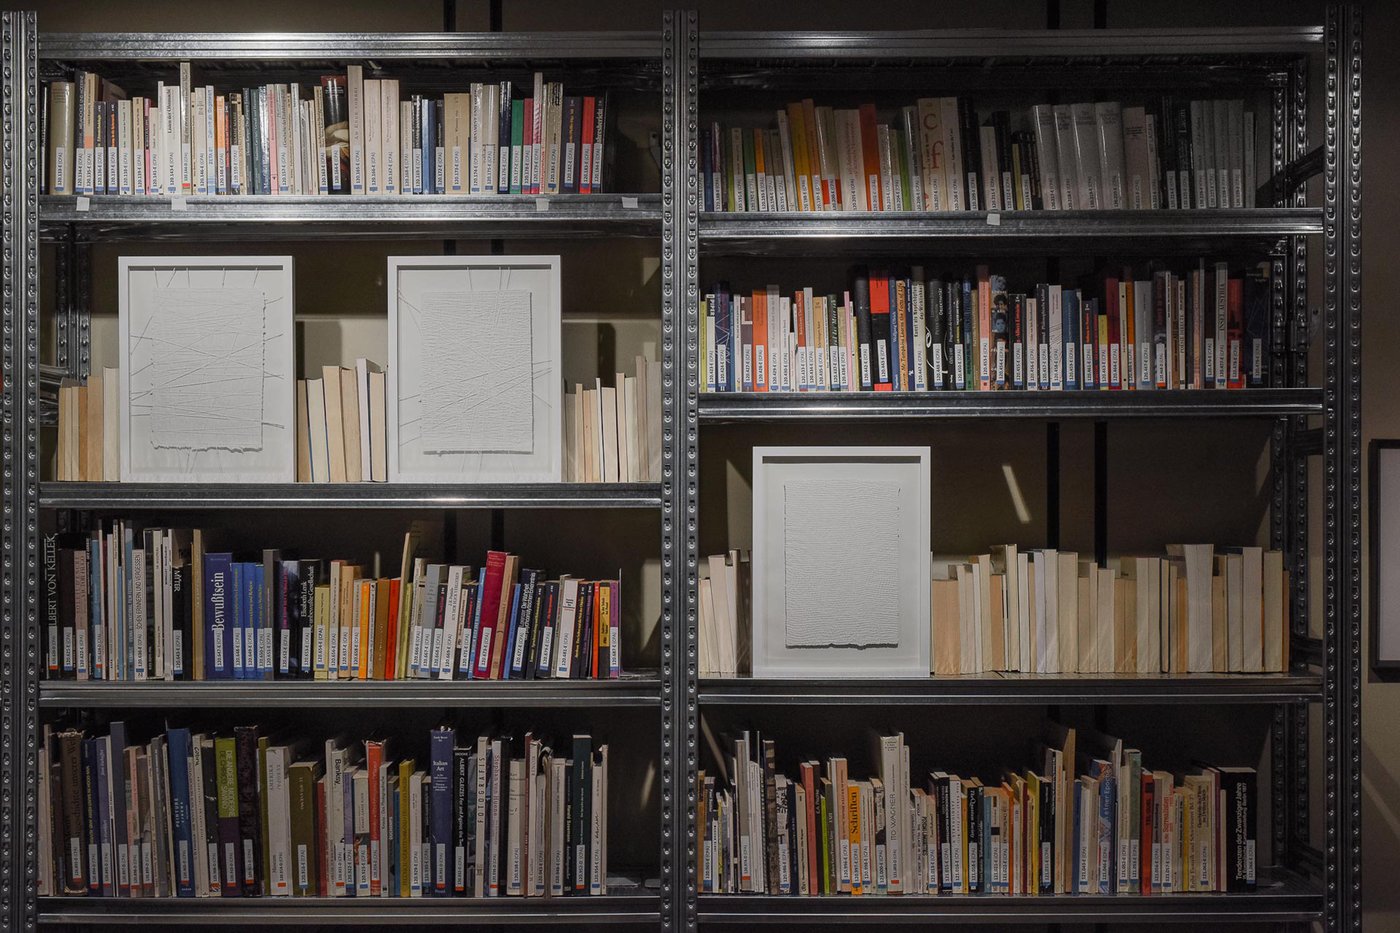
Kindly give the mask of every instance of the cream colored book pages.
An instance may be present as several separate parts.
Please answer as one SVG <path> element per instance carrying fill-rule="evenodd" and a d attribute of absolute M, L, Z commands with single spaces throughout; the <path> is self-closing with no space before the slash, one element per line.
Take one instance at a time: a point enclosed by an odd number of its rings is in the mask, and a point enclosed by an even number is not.
<path fill-rule="evenodd" d="M 653 435 L 651 423 L 650 383 L 648 371 L 648 362 L 644 356 L 638 354 L 635 358 L 636 380 L 636 401 L 639 447 L 639 480 L 643 482 L 654 481 L 651 471 L 653 450 L 657 443 Z"/>
<path fill-rule="evenodd" d="M 732 643 L 733 624 L 729 616 L 729 602 L 727 596 L 727 579 L 725 554 L 707 556 L 707 561 L 711 583 L 711 615 L 715 632 L 718 636 L 713 643 L 719 648 L 713 659 L 715 665 L 713 669 L 718 676 L 733 676 L 732 657 L 723 648 L 726 642 Z"/>
<path fill-rule="evenodd" d="M 84 429 L 86 433 L 86 442 L 84 446 L 84 480 L 91 482 L 99 482 L 104 480 L 104 439 L 105 393 L 116 391 L 117 385 L 107 385 L 99 374 L 95 373 L 89 377 L 87 385 L 87 403 Z"/>
<path fill-rule="evenodd" d="M 627 479 L 630 482 L 644 482 L 642 470 L 645 456 L 643 449 L 645 435 L 639 420 L 639 413 L 644 410 L 644 405 L 638 405 L 638 379 L 634 376 L 627 376 L 623 381 L 625 401 L 625 422 L 627 426 L 628 454 Z"/>
<path fill-rule="evenodd" d="M 310 481 L 309 417 L 306 380 L 297 380 L 295 394 L 296 416 L 296 448 L 297 452 L 296 481 L 302 483 Z"/>
<path fill-rule="evenodd" d="M 368 482 L 372 480 L 373 464 L 373 455 L 371 450 L 370 399 L 369 372 L 378 367 L 363 356 L 356 359 L 353 369 L 353 384 L 357 399 L 357 432 L 360 468 L 359 473 L 350 473 L 350 478 Z"/>
<path fill-rule="evenodd" d="M 1267 672 L 1282 672 L 1286 670 L 1288 630 L 1288 573 L 1284 568 L 1282 551 L 1264 551 L 1262 555 L 1262 589 L 1263 593 L 1260 630 L 1262 643 L 1261 662 L 1260 669 Z"/>
<path fill-rule="evenodd" d="M 659 482 L 662 474 L 662 389 L 661 385 L 662 367 L 660 362 L 648 360 L 646 364 L 647 382 L 645 392 L 647 409 L 646 413 L 649 441 L 650 462 L 648 480 L 652 482 Z"/>
<path fill-rule="evenodd" d="M 589 388 L 580 390 L 582 405 L 580 424 L 582 429 L 581 452 L 583 459 L 583 481 L 590 483 L 599 482 L 599 477 L 596 460 L 596 446 L 594 442 L 596 435 L 596 419 L 597 413 L 596 390 Z"/>
<path fill-rule="evenodd" d="M 324 379 L 307 379 L 307 388 L 309 471 L 310 482 L 325 483 L 330 482 L 328 440 Z"/>
<path fill-rule="evenodd" d="M 369 383 L 370 416 L 369 421 L 370 432 L 371 480 L 375 482 L 387 482 L 387 383 L 386 374 L 381 370 L 371 370 L 368 375 Z"/>
<path fill-rule="evenodd" d="M 587 415 L 588 399 L 587 391 L 580 385 L 576 385 L 574 394 L 575 426 L 575 451 L 576 482 L 590 482 Z"/>
<path fill-rule="evenodd" d="M 381 79 L 379 83 L 380 91 L 380 118 L 381 122 L 380 151 L 381 187 L 384 194 L 399 194 L 400 151 L 399 100 L 399 81 L 395 79 Z"/>
<path fill-rule="evenodd" d="M 616 426 L 618 453 L 618 481 L 624 483 L 633 481 L 630 471 L 631 454 L 630 450 L 631 434 L 627 411 L 626 377 L 624 373 L 616 373 L 615 386 Z"/>
<path fill-rule="evenodd" d="M 1058 672 L 1071 673 L 1075 671 L 1079 659 L 1078 650 L 1078 598 L 1077 575 L 1078 558 L 1076 553 L 1060 551 L 1057 555 L 1057 632 Z"/>
<path fill-rule="evenodd" d="M 329 481 L 333 483 L 343 483 L 347 481 L 345 454 L 344 427 L 341 390 L 340 366 L 324 366 L 322 370 L 325 407 Z"/>
<path fill-rule="evenodd" d="M 1003 671 L 1007 669 L 1006 642 L 1005 589 L 1004 574 L 988 574 L 990 585 L 988 589 L 989 619 L 992 636 L 990 659 L 984 663 L 984 668 L 991 671 Z"/>
<path fill-rule="evenodd" d="M 600 414 L 602 425 L 602 442 L 604 453 L 604 483 L 619 483 L 619 461 L 620 457 L 616 389 L 612 387 L 601 387 L 600 396 L 601 403 Z"/>
<path fill-rule="evenodd" d="M 1253 620 L 1264 618 L 1263 607 L 1264 587 L 1263 568 L 1264 550 L 1259 547 L 1246 547 L 1241 549 L 1240 557 L 1241 571 L 1240 589 L 1241 593 L 1241 609 L 1240 642 L 1237 653 L 1232 655 L 1232 660 L 1237 660 L 1239 665 L 1230 669 L 1244 672 L 1246 652 L 1244 646 L 1247 633 L 1254 627 Z M 1263 654 L 1262 648 L 1259 654 L 1262 660 Z"/>
<path fill-rule="evenodd" d="M 1129 627 L 1134 619 L 1133 597 L 1136 591 L 1136 580 L 1119 575 L 1114 578 L 1114 673 L 1124 674 L 1136 672 L 1136 634 Z"/>
<path fill-rule="evenodd" d="M 103 459 L 101 477 L 104 481 L 115 482 L 120 480 L 120 449 L 121 437 L 118 425 L 118 404 L 119 376 L 118 369 L 111 367 L 104 367 L 102 371 L 102 380 L 104 388 L 102 402 L 102 445 Z"/>
<path fill-rule="evenodd" d="M 931 643 L 933 647 L 932 673 L 937 676 L 954 676 L 959 673 L 961 653 L 960 642 L 959 590 L 957 579 L 931 579 Z M 942 572 L 947 573 L 946 564 Z"/>
<path fill-rule="evenodd" d="M 1142 673 L 1160 673 L 1164 670 L 1162 648 L 1166 606 L 1163 600 L 1165 563 L 1159 558 L 1138 558 L 1137 563 L 1140 576 L 1135 595 L 1137 634 L 1137 672 Z"/>
<path fill-rule="evenodd" d="M 73 480 L 80 481 L 87 479 L 84 473 L 85 455 L 87 443 L 85 424 L 87 412 L 87 401 L 88 391 L 85 385 L 77 385 L 72 392 L 72 414 L 69 452 L 70 460 L 70 475 Z"/>
<path fill-rule="evenodd" d="M 974 571 L 977 588 L 977 612 L 976 616 L 979 636 L 978 660 L 977 669 L 978 673 L 1000 669 L 1001 663 L 996 650 L 999 644 L 1004 646 L 1004 637 L 998 638 L 995 632 L 997 623 L 992 614 L 992 601 L 991 597 L 992 581 L 990 555 L 977 555 L 974 561 Z"/>
<path fill-rule="evenodd" d="M 562 408 L 564 457 L 563 468 L 563 476 L 566 483 L 577 482 L 576 471 L 576 456 L 577 428 L 575 418 L 575 407 L 576 397 L 575 393 L 566 391 L 564 397 L 564 403 Z"/>
<path fill-rule="evenodd" d="M 1097 672 L 1102 673 L 1115 673 L 1119 671 L 1121 659 L 1118 650 L 1118 631 L 1121 615 L 1118 611 L 1117 600 L 1116 574 L 1112 569 L 1094 566 L 1094 578 L 1097 590 L 1095 634 L 1097 639 Z"/>
<path fill-rule="evenodd" d="M 1226 664 L 1221 670 L 1232 672 L 1242 671 L 1243 655 L 1243 554 L 1232 553 L 1216 560 L 1223 560 L 1225 564 L 1225 576 L 1227 623 L 1227 653 Z"/>
<path fill-rule="evenodd" d="M 1211 585 L 1212 607 L 1212 636 L 1211 671 L 1219 672 L 1228 670 L 1228 598 L 1226 573 L 1220 572 L 1213 576 Z"/>
<path fill-rule="evenodd" d="M 1077 671 L 1087 674 L 1099 672 L 1098 641 L 1095 628 L 1097 623 L 1097 585 L 1094 562 L 1087 560 L 1078 561 L 1076 585 L 1077 609 Z"/>
<path fill-rule="evenodd" d="M 362 482 L 363 471 L 361 443 L 361 423 L 359 411 L 359 397 L 355 370 L 350 368 L 339 368 L 340 390 L 340 400 L 344 449 L 343 454 L 344 458 L 345 482 Z"/>
<path fill-rule="evenodd" d="M 383 133 L 381 80 L 367 78 L 363 83 L 364 157 L 365 194 L 376 195 L 383 193 L 382 173 L 383 169 L 382 156 Z"/>
<path fill-rule="evenodd" d="M 718 665 L 715 659 L 717 652 L 715 646 L 717 634 L 713 610 L 712 583 L 710 577 L 702 577 L 699 582 L 699 613 L 700 617 L 699 640 L 699 660 L 702 677 L 718 676 Z"/>
<path fill-rule="evenodd" d="M 959 629 L 959 648 L 957 673 L 962 674 L 980 673 L 977 656 L 980 642 L 980 635 L 978 631 L 976 583 L 973 564 L 968 563 L 956 565 L 956 578 L 958 586 Z"/>

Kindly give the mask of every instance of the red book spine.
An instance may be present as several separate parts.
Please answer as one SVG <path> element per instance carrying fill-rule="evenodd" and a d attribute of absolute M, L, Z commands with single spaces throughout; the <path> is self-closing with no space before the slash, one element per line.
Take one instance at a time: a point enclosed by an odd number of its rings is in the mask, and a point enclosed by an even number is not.
<path fill-rule="evenodd" d="M 1079 362 L 1081 373 L 1081 389 L 1093 389 L 1097 387 L 1098 373 L 1098 358 L 1102 351 L 1098 344 L 1098 318 L 1097 303 L 1092 301 L 1085 295 L 1081 295 L 1080 303 L 1081 307 L 1082 329 L 1080 344 L 1084 358 Z"/>
<path fill-rule="evenodd" d="M 522 174 L 521 185 L 521 191 L 525 194 L 538 194 L 537 189 L 533 181 L 538 169 L 534 165 L 534 157 L 532 149 L 535 141 L 534 136 L 534 98 L 526 98 L 523 102 L 523 110 L 522 119 L 523 125 L 522 144 L 523 152 L 529 153 L 524 164 L 529 167 L 530 171 Z"/>
<path fill-rule="evenodd" d="M 390 599 L 386 632 L 386 644 L 383 651 L 384 664 L 383 679 L 395 679 L 396 665 L 396 653 L 402 580 L 395 578 L 390 581 Z"/>
<path fill-rule="evenodd" d="M 794 381 L 798 390 L 805 390 L 812 387 L 815 380 L 811 378 L 811 371 L 806 336 L 807 332 L 806 321 L 807 310 L 805 306 L 804 291 L 800 288 L 795 291 L 794 300 L 794 316 L 796 324 L 796 333 L 798 368 Z"/>
<path fill-rule="evenodd" d="M 588 170 L 582 170 L 579 180 L 579 194 L 585 194 L 592 193 L 591 179 L 593 172 L 591 165 L 595 132 L 596 98 L 592 96 L 583 97 L 582 135 L 581 150 L 582 155 L 581 163 Z"/>
<path fill-rule="evenodd" d="M 1156 809 L 1154 776 L 1149 772 L 1143 772 L 1141 776 L 1141 807 L 1139 889 L 1138 893 L 1145 894 L 1155 893 L 1152 877 L 1153 863 L 1153 815 Z"/>
<path fill-rule="evenodd" d="M 1117 381 L 1112 363 L 1115 348 L 1118 342 L 1119 306 L 1119 279 L 1111 277 L 1105 280 L 1105 304 L 1104 311 L 1108 324 L 1108 345 L 1100 344 L 1100 352 L 1104 354 L 1099 368 L 1100 389 L 1117 388 Z"/>
<path fill-rule="evenodd" d="M 1243 315 L 1243 278 L 1230 278 L 1228 282 L 1227 295 L 1227 389 L 1243 389 L 1245 385 L 1242 363 Z"/>
<path fill-rule="evenodd" d="M 893 391 L 894 348 L 891 342 L 890 315 L 891 311 L 889 299 L 888 279 L 885 273 L 872 271 L 869 280 L 870 310 L 870 346 L 873 389 L 877 391 Z"/>
<path fill-rule="evenodd" d="M 477 644 L 473 647 L 476 657 L 473 667 L 473 678 L 486 679 L 490 675 L 492 644 L 496 635 L 497 623 L 502 595 L 505 565 L 508 554 L 501 551 L 488 551 L 483 575 L 482 594 L 481 629 Z"/>
<path fill-rule="evenodd" d="M 814 769 L 811 763 L 804 763 L 801 767 L 801 776 L 806 798 L 805 812 L 798 817 L 805 819 L 807 826 L 807 836 L 809 840 L 817 840 L 816 817 L 817 802 Z M 816 895 L 821 893 L 818 870 L 817 844 L 808 844 L 808 860 L 809 894 Z"/>
<path fill-rule="evenodd" d="M 862 104 L 858 109 L 862 152 L 862 158 L 866 179 L 862 180 L 865 188 L 866 210 L 879 211 L 882 200 L 877 118 L 875 104 Z"/>
<path fill-rule="evenodd" d="M 369 855 L 370 871 L 370 896 L 381 896 L 383 880 L 380 871 L 380 854 L 383 843 L 380 831 L 380 805 L 381 787 L 380 772 L 383 761 L 384 745 L 382 741 L 366 740 L 365 745 L 365 767 L 367 771 L 368 790 L 370 851 Z"/>

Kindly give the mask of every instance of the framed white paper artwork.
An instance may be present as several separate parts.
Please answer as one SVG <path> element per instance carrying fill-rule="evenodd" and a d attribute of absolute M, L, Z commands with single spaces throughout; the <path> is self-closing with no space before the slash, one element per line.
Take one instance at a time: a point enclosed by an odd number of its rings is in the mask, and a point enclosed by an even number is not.
<path fill-rule="evenodd" d="M 562 474 L 562 396 L 559 256 L 413 256 L 388 258 L 389 319 L 388 418 L 389 480 L 405 482 L 559 482 Z"/>
<path fill-rule="evenodd" d="M 295 474 L 293 275 L 291 256 L 228 256 L 220 257 L 123 257 L 119 259 L 119 294 L 121 479 L 130 482 L 292 482 Z"/>
<path fill-rule="evenodd" d="M 753 454 L 753 669 L 754 677 L 927 677 L 929 655 L 930 450 L 926 447 L 758 447 Z"/>

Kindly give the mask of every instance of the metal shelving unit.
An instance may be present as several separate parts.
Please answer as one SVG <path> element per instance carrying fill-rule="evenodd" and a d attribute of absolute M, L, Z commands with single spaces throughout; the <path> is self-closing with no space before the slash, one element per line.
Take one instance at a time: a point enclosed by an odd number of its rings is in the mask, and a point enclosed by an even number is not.
<path fill-rule="evenodd" d="M 1265 417 L 1305 416 L 1323 413 L 1323 390 L 1308 388 L 1243 390 L 1174 390 L 1106 393 L 1083 390 L 1051 392 L 1017 390 L 991 393 L 970 392 L 718 393 L 700 396 L 699 416 L 702 423 L 770 422 L 804 420 L 858 420 L 984 418 L 1079 419 Z"/>
<path fill-rule="evenodd" d="M 1359 235 L 1360 3 L 1320 3 L 1323 25 L 1296 29 L 961 30 L 942 32 L 702 33 L 692 40 L 698 65 L 684 112 L 698 115 L 700 95 L 714 91 L 730 109 L 743 111 L 749 94 L 810 96 L 815 85 L 878 98 L 891 87 L 981 88 L 994 81 L 998 92 L 1094 87 L 1172 88 L 1208 96 L 1242 86 L 1272 102 L 1272 172 L 1260 208 L 1243 211 L 1152 211 L 1041 213 L 742 214 L 691 210 L 695 261 L 758 256 L 861 260 L 867 256 L 1055 255 L 1078 252 L 1263 254 L 1273 258 L 1272 389 L 1252 392 L 700 394 L 691 372 L 692 414 L 687 428 L 750 423 L 879 424 L 986 418 L 1043 421 L 1054 452 L 1059 421 L 1092 421 L 1100 444 L 1109 423 L 1127 419 L 1262 418 L 1273 427 L 1270 546 L 1284 550 L 1294 573 L 1290 671 L 1270 676 L 1088 677 L 1013 675 L 885 681 L 698 680 L 694 646 L 689 647 L 686 721 L 691 746 L 699 745 L 698 719 L 707 708 L 760 717 L 796 707 L 845 708 L 1022 705 L 1060 707 L 1255 705 L 1274 710 L 1270 729 L 1272 826 L 1261 826 L 1279 863 L 1254 893 L 1144 897 L 791 898 L 697 894 L 692 851 L 687 879 L 690 929 L 790 924 L 879 928 L 894 924 L 1250 923 L 1286 930 L 1321 921 L 1330 930 L 1359 930 L 1359 418 Z M 1308 457 L 1324 457 L 1326 528 L 1326 625 L 1323 639 L 1309 638 L 1307 564 Z M 1307 249 L 1320 241 L 1327 271 L 1326 368 L 1320 379 L 1308 375 Z M 1307 146 L 1309 60 L 1326 60 L 1328 137 L 1319 153 Z M 1310 713 L 1321 707 L 1325 774 L 1309 775 Z M 1324 203 L 1308 205 L 1298 183 L 1324 165 Z M 1308 804 L 1321 799 L 1325 808 L 1323 839 L 1314 841 Z M 698 299 L 686 307 L 687 344 L 699 346 Z M 687 514 L 698 514 L 699 477 L 687 477 Z M 689 538 L 685 572 L 699 581 L 697 539 Z M 686 623 L 693 632 L 699 606 L 693 590 Z"/>
<path fill-rule="evenodd" d="M 444 682 L 40 682 L 38 528 L 41 512 L 56 513 L 59 524 L 85 515 L 314 510 L 641 510 L 658 513 L 661 555 L 677 549 L 672 481 L 644 484 L 488 484 L 208 485 L 39 482 L 39 251 L 42 242 L 54 255 L 56 365 L 68 375 L 84 376 L 90 367 L 92 249 L 97 242 L 389 239 L 642 238 L 659 242 L 671 276 L 680 257 L 663 247 L 675 221 L 665 208 L 671 178 L 657 191 L 591 195 L 454 197 L 39 197 L 37 116 L 42 82 L 74 67 L 89 68 L 139 88 L 170 77 L 177 62 L 189 60 L 214 82 L 299 80 L 358 61 L 430 88 L 453 87 L 491 75 L 520 76 L 537 69 L 584 77 L 602 87 L 642 93 L 659 118 L 675 84 L 672 14 L 664 14 L 662 28 L 647 32 L 496 34 L 39 34 L 35 14 L 4 13 L 3 161 L 5 180 L 3 303 L 4 396 L 3 648 L 8 658 L 0 739 L 0 817 L 5 853 L 0 860 L 0 889 L 6 892 L 0 930 L 30 930 L 40 926 L 466 925 L 672 928 L 671 879 L 676 871 L 672 699 L 676 681 L 674 607 L 683 602 L 683 584 L 665 561 L 660 582 L 666 593 L 657 634 L 657 669 L 636 671 L 616 681 Z M 655 725 L 656 842 L 636 875 L 606 897 L 393 900 L 293 899 L 123 899 L 35 897 L 36 834 L 35 751 L 42 717 L 188 709 L 223 717 L 237 710 L 352 715 L 357 708 L 392 711 L 521 710 L 544 719 L 586 711 Z M 663 410 L 671 417 L 680 403 L 673 374 L 684 365 L 672 320 L 679 306 L 668 290 L 660 307 Z M 667 476 L 677 462 L 674 430 L 663 430 Z M 673 152 L 672 126 L 661 120 L 664 147 Z M 623 812 L 612 828 L 636 830 Z"/>
<path fill-rule="evenodd" d="M 0 889 L 7 892 L 0 930 L 31 930 L 39 925 L 632 924 L 673 932 L 762 925 L 1253 923 L 1288 929 L 1319 921 L 1332 932 L 1360 930 L 1360 0 L 1325 0 L 1323 25 L 1305 28 L 699 33 L 695 12 L 666 13 L 659 33 L 442 34 L 38 35 L 34 14 L 5 13 L 0 21 L 5 59 L 0 155 L 4 183 L 0 347 L 6 377 L 1 395 L 0 654 L 7 661 L 0 721 Z M 940 420 L 972 417 L 1060 420 L 1263 418 L 1274 425 L 1270 537 L 1293 569 L 1306 567 L 1310 458 L 1323 457 L 1323 638 L 1309 637 L 1310 588 L 1294 585 L 1293 665 L 1287 675 L 1112 678 L 1003 677 L 833 684 L 699 679 L 696 640 L 701 426 L 743 422 Z M 39 248 L 48 239 L 57 257 L 57 365 L 75 375 L 89 368 L 89 246 L 100 240 L 384 237 L 658 237 L 662 262 L 663 482 L 647 486 L 176 488 L 39 483 Z M 657 887 L 605 898 L 471 901 L 101 900 L 34 897 L 37 744 L 41 711 L 264 706 L 323 709 L 364 704 L 402 708 L 562 707 L 655 709 L 659 718 Z M 703 707 L 944 705 L 1254 704 L 1273 708 L 1269 831 L 1277 868 L 1252 895 L 1017 898 L 789 898 L 697 895 L 694 812 Z M 662 608 L 658 671 L 610 684 L 39 684 L 39 509 L 95 511 L 298 508 L 640 508 L 660 511 Z M 811 396 L 700 396 L 698 380 L 698 264 L 703 256 L 859 254 L 931 249 L 954 254 L 965 241 L 969 250 L 1031 253 L 1096 248 L 1261 251 L 1273 256 L 1273 346 L 1306 346 L 1309 244 L 1319 245 L 1325 274 L 1324 371 L 1310 379 L 1306 353 L 1275 353 L 1270 390 L 1226 393 L 1037 393 Z M 567 67 L 593 61 L 616 78 L 659 86 L 662 121 L 660 194 L 474 199 L 207 199 L 39 198 L 37 176 L 39 66 L 63 61 L 151 76 L 186 58 L 208 61 L 211 73 L 302 74 L 358 59 L 446 81 L 489 68 Z M 1301 190 L 1281 184 L 1273 206 L 1249 211 L 1088 214 L 728 215 L 699 212 L 697 146 L 700 90 L 725 68 L 742 76 L 739 87 L 790 87 L 843 67 L 852 91 L 876 88 L 894 68 L 932 87 L 951 75 L 975 82 L 992 65 L 1005 90 L 1088 84 L 1108 73 L 1122 87 L 1252 88 L 1272 102 L 1271 169 L 1281 179 L 1323 165 L 1322 207 L 1308 206 Z M 1319 156 L 1307 142 L 1309 57 L 1324 62 L 1326 134 Z M 1322 839 L 1311 832 L 1313 806 L 1321 807 Z"/>
<path fill-rule="evenodd" d="M 37 920 L 39 927 L 70 924 L 112 926 L 210 926 L 243 928 L 271 925 L 278 929 L 294 926 L 344 925 L 381 927 L 410 925 L 503 926 L 562 924 L 571 928 L 621 925 L 655 927 L 662 912 L 657 894 L 637 888 L 635 893 L 594 897 L 465 899 L 241 898 L 235 900 L 190 898 L 132 899 L 53 897 L 41 899 Z"/>
<path fill-rule="evenodd" d="M 244 509 L 417 509 L 421 508 L 554 509 L 653 509 L 661 507 L 660 485 L 647 483 L 609 484 L 547 483 L 527 484 L 213 484 L 97 483 L 52 481 L 40 483 L 39 502 L 41 508 L 78 510 L 125 511 Z"/>

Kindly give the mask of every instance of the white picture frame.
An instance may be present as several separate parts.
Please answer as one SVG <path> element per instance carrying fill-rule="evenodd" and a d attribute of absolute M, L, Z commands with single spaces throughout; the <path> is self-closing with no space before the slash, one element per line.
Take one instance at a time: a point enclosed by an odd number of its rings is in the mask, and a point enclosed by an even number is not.
<path fill-rule="evenodd" d="M 560 256 L 391 256 L 388 260 L 388 469 L 390 482 L 508 483 L 562 481 L 562 358 Z M 424 331 L 425 318 L 435 332 L 429 340 Z M 501 391 L 481 391 L 489 383 Z"/>
<path fill-rule="evenodd" d="M 295 481 L 294 263 L 291 256 L 119 257 L 119 387 L 120 475 L 123 482 L 277 483 Z"/>
<path fill-rule="evenodd" d="M 927 678 L 929 669 L 930 447 L 817 446 L 813 447 L 755 447 L 753 453 L 753 624 L 752 671 L 755 678 Z"/>

